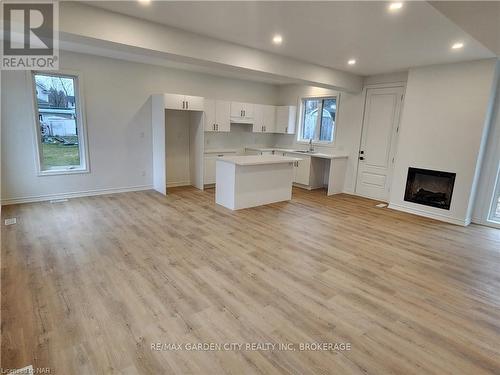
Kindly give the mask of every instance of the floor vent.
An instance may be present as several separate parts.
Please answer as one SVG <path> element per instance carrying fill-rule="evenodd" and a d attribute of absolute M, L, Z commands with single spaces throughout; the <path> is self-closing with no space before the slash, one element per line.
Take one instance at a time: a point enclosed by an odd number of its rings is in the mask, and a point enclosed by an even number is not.
<path fill-rule="evenodd" d="M 386 208 L 387 206 L 387 204 L 383 203 L 379 203 L 381 204 L 378 204 L 374 207 L 381 208 Z"/>
<path fill-rule="evenodd" d="M 5 224 L 6 226 L 15 224 L 17 223 L 17 219 L 15 218 L 8 218 L 10 219 L 5 219 Z"/>
<path fill-rule="evenodd" d="M 57 203 L 61 203 L 66 202 L 69 200 L 64 198 L 62 199 L 60 199 L 50 200 L 51 205 L 52 204 Z"/>

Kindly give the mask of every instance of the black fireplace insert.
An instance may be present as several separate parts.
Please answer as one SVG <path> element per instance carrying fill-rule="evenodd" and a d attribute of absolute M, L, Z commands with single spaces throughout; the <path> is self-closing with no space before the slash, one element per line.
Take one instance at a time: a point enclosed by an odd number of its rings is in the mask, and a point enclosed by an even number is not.
<path fill-rule="evenodd" d="M 407 201 L 420 204 L 449 210 L 453 191 L 456 174 L 448 172 L 415 168 L 409 167 L 404 200 Z"/>

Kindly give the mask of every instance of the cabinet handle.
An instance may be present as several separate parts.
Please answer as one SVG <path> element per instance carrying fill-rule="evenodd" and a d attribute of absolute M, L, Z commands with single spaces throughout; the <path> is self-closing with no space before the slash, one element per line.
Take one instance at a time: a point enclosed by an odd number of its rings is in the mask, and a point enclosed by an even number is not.
<path fill-rule="evenodd" d="M 240 117 L 243 117 L 243 112 L 244 111 L 240 110 Z"/>
<path fill-rule="evenodd" d="M 182 109 L 185 109 L 185 101 L 182 101 Z"/>
<path fill-rule="evenodd" d="M 285 128 L 285 133 L 288 133 L 288 127 Z"/>
<path fill-rule="evenodd" d="M 246 111 L 244 109 L 243 111 L 243 117 L 247 116 L 246 115 Z"/>
<path fill-rule="evenodd" d="M 266 131 L 266 126 L 264 126 L 264 131 Z"/>
<path fill-rule="evenodd" d="M 213 129 L 215 132 L 215 124 L 213 124 Z"/>
<path fill-rule="evenodd" d="M 216 128 L 218 132 L 219 129 L 219 124 L 216 124 Z"/>
<path fill-rule="evenodd" d="M 188 105 L 188 101 L 186 101 L 186 108 L 187 110 L 189 106 Z"/>

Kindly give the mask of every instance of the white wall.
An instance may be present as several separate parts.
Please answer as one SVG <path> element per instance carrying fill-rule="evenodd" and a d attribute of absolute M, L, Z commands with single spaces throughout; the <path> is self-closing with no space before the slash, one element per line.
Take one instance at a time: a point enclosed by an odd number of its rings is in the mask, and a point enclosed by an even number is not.
<path fill-rule="evenodd" d="M 390 207 L 416 213 L 463 225 L 470 221 L 469 210 L 472 198 L 477 162 L 481 155 L 481 147 L 484 133 L 487 129 L 488 107 L 492 93 L 496 60 L 483 60 L 479 61 L 441 65 L 410 69 L 407 83 L 405 100 L 400 129 L 399 142 L 390 197 Z M 457 173 L 450 211 L 403 201 L 408 168 L 411 167 L 430 169 Z"/>
<path fill-rule="evenodd" d="M 402 72 L 398 72 L 385 74 L 381 74 L 370 76 L 365 77 L 363 83 L 364 86 L 378 84 L 387 84 L 396 83 L 407 82 L 408 76 L 408 71 L 404 71 Z"/>
<path fill-rule="evenodd" d="M 353 193 L 354 191 L 361 131 L 364 100 L 363 93 L 353 94 L 342 92 L 340 97 L 336 122 L 336 132 L 335 141 L 332 146 L 315 146 L 315 149 L 327 153 L 336 152 L 348 154 L 348 163 L 346 171 L 346 177 L 343 191 L 349 193 Z M 278 99 L 280 105 L 298 105 L 300 98 L 308 96 L 317 96 L 338 95 L 337 91 L 330 90 L 316 87 L 299 85 L 284 85 L 279 88 Z M 276 142 L 278 146 L 288 148 L 303 148 L 306 146 L 297 142 L 297 134 L 293 135 L 281 135 L 277 136 Z"/>
<path fill-rule="evenodd" d="M 166 135 L 166 169 L 168 172 L 166 176 L 167 182 L 167 186 L 182 186 L 190 184 L 190 113 L 186 111 L 167 110 L 165 115 L 167 124 L 165 133 Z"/>
<path fill-rule="evenodd" d="M 61 69 L 82 72 L 82 76 L 88 133 L 91 172 L 86 174 L 38 177 L 36 173 L 34 146 L 34 129 L 32 98 L 27 73 L 22 71 L 1 71 L 2 165 L 2 202 L 27 200 L 85 192 L 100 192 L 117 189 L 149 188 L 152 182 L 151 104 L 149 98 L 152 93 L 175 92 L 224 99 L 262 103 L 276 104 L 277 87 L 273 85 L 231 79 L 137 63 L 61 51 Z"/>

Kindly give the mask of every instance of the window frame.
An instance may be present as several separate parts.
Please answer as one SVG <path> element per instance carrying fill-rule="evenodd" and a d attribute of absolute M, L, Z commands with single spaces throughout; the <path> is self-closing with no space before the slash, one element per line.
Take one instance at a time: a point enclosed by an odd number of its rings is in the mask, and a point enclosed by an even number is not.
<path fill-rule="evenodd" d="M 500 216 L 496 216 L 496 211 L 499 199 L 500 199 L 500 163 L 498 166 L 496 177 L 494 181 L 495 186 L 494 184 L 493 195 L 490 204 L 487 219 L 488 222 L 495 225 L 495 226 L 500 225 Z"/>
<path fill-rule="evenodd" d="M 314 134 L 313 144 L 327 146 L 331 147 L 335 146 L 337 135 L 339 112 L 340 93 L 329 95 L 324 95 L 302 96 L 298 98 L 299 118 L 298 124 L 297 139 L 297 143 L 304 144 L 309 144 L 309 139 L 303 139 L 302 136 L 304 123 L 305 101 L 308 100 L 320 100 L 323 104 L 323 100 L 330 99 L 336 99 L 335 125 L 333 131 L 333 141 L 325 141 L 319 140 L 322 116 L 318 116 Z M 323 108 L 321 103 L 321 105 L 321 111 Z"/>
<path fill-rule="evenodd" d="M 83 81 L 81 72 L 65 70 L 47 71 L 33 70 L 28 72 L 31 92 L 32 92 L 32 102 L 34 125 L 35 132 L 34 139 L 35 154 L 37 175 L 42 176 L 65 175 L 90 173 L 88 142 L 84 100 L 83 93 Z M 37 97 L 35 76 L 36 74 L 50 76 L 60 76 L 74 78 L 74 84 L 76 115 L 76 124 L 78 135 L 79 148 L 80 166 L 76 167 L 61 167 L 57 169 L 43 169 L 43 160 L 39 119 L 39 113 Z"/>

